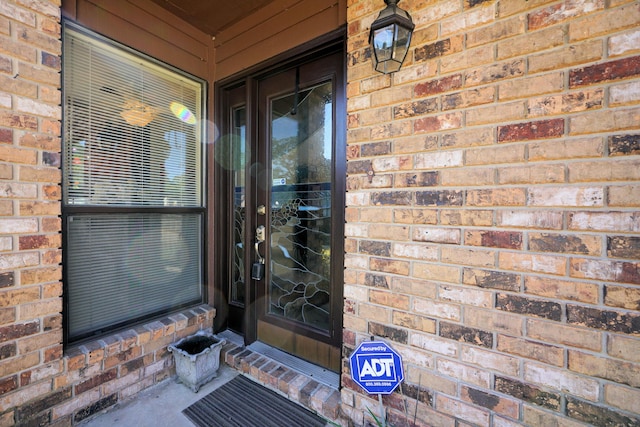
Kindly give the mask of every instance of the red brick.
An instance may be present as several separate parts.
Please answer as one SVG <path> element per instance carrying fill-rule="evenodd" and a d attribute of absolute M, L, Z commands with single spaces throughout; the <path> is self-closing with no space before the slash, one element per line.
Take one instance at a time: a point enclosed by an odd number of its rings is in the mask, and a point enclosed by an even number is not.
<path fill-rule="evenodd" d="M 569 84 L 571 88 L 586 85 L 598 83 L 606 81 L 616 80 L 640 75 L 640 56 L 625 58 L 578 69 L 572 70 L 569 75 Z"/>
<path fill-rule="evenodd" d="M 512 125 L 500 126 L 498 128 L 498 142 L 510 142 L 539 139 L 554 138 L 562 136 L 564 132 L 564 119 L 553 119 L 534 122 L 522 123 Z"/>
<path fill-rule="evenodd" d="M 17 376 L 10 376 L 12 377 L 3 378 L 0 382 L 0 395 L 3 395 L 12 391 L 18 388 L 18 380 Z"/>
<path fill-rule="evenodd" d="M 431 117 L 426 117 L 414 120 L 414 130 L 416 133 L 435 132 L 445 130 L 460 128 L 462 125 L 462 113 L 451 113 L 443 114 Z"/>
<path fill-rule="evenodd" d="M 492 247 L 512 249 L 522 249 L 523 235 L 519 232 L 483 230 L 474 230 L 472 231 L 466 231 L 464 237 L 464 243 L 468 245 L 488 247 Z"/>
<path fill-rule="evenodd" d="M 57 248 L 61 247 L 61 235 L 33 235 L 29 236 L 19 236 L 19 250 L 27 250 L 49 248 Z"/>
<path fill-rule="evenodd" d="M 33 130 L 37 130 L 38 125 L 38 121 L 36 117 L 25 114 L 16 114 L 18 113 L 0 111 L 0 126 L 5 126 L 14 128 L 18 129 Z"/>
<path fill-rule="evenodd" d="M 11 129 L 0 129 L 0 143 L 9 143 L 9 144 L 13 142 L 13 130 Z"/>
<path fill-rule="evenodd" d="M 0 327 L 0 342 L 4 342 L 31 335 L 38 333 L 40 330 L 40 325 L 37 320 L 33 320 L 26 323 L 10 325 L 8 326 Z"/>
<path fill-rule="evenodd" d="M 458 74 L 454 74 L 456 75 L 441 78 L 441 79 L 431 81 L 417 84 L 413 89 L 414 96 L 421 97 L 428 96 L 451 91 L 462 87 L 462 75 Z"/>

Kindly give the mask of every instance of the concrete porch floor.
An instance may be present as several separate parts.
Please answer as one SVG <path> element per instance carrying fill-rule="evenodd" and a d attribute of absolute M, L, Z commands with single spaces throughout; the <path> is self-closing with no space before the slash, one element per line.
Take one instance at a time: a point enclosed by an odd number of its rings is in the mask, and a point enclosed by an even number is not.
<path fill-rule="evenodd" d="M 340 394 L 336 383 L 329 385 L 324 382 L 325 378 L 312 369 L 293 367 L 278 356 L 265 355 L 263 351 L 245 347 L 239 342 L 227 336 L 227 343 L 223 346 L 218 376 L 200 388 L 199 392 L 195 393 L 178 381 L 176 375 L 143 391 L 130 400 L 120 403 L 84 421 L 78 425 L 93 427 L 129 426 L 144 427 L 194 427 L 192 423 L 181 411 L 235 377 L 242 374 L 285 396 L 290 400 L 303 406 L 327 420 L 337 420 L 339 416 Z"/>
<path fill-rule="evenodd" d="M 218 376 L 208 383 L 201 387 L 197 394 L 178 382 L 175 376 L 167 379 L 143 391 L 130 400 L 102 412 L 91 418 L 80 423 L 81 426 L 98 427 L 128 426 L 145 427 L 195 427 L 181 411 L 186 408 L 236 376 L 239 372 L 225 364 L 221 364 L 218 372 Z"/>

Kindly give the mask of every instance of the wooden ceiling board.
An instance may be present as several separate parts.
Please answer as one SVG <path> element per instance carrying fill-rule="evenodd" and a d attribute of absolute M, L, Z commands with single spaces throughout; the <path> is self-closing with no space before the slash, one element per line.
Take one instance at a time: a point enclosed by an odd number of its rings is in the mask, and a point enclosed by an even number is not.
<path fill-rule="evenodd" d="M 216 0 L 150 0 L 154 3 L 170 12 L 202 31 L 212 36 L 216 36 L 221 31 L 272 2 L 274 0 L 234 0 L 230 1 Z"/>

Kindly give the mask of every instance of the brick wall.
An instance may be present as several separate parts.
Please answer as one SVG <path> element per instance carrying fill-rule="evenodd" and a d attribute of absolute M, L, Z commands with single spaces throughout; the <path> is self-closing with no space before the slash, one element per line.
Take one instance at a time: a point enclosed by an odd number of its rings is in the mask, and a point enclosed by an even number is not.
<path fill-rule="evenodd" d="M 348 158 L 344 343 L 348 354 L 355 345 L 373 335 L 387 339 L 404 357 L 406 381 L 403 387 L 412 420 L 417 399 L 417 418 L 421 425 L 449 426 L 460 425 L 640 425 L 640 58 L 640 6 L 637 1 L 607 0 L 528 1 L 454 0 L 447 1 L 403 0 L 399 5 L 411 14 L 416 25 L 410 52 L 402 70 L 392 76 L 373 72 L 367 38 L 370 25 L 384 5 L 383 1 L 353 0 L 348 2 Z M 359 425 L 368 417 L 367 408 L 378 408 L 343 372 L 343 411 Z M 385 399 L 392 421 L 402 423 L 403 399 L 397 393 Z"/>
<path fill-rule="evenodd" d="M 0 5 L 0 426 L 25 425 L 71 425 L 174 374 L 173 361 L 166 349 L 168 344 L 211 325 L 215 310 L 204 305 L 63 351 L 62 306 L 61 227 L 60 214 L 61 192 L 60 154 L 61 146 L 61 51 L 60 0 L 1 0 Z"/>
<path fill-rule="evenodd" d="M 401 0 L 417 24 L 409 58 L 400 72 L 387 76 L 373 72 L 367 43 L 369 26 L 383 6 L 382 0 L 348 0 L 348 158 L 344 340 L 347 351 L 373 334 L 391 342 L 405 359 L 406 381 L 402 387 L 411 419 L 415 410 L 422 425 L 631 425 L 640 424 L 640 86 L 640 6 L 637 1 L 607 0 L 557 1 Z M 166 353 L 167 344 L 211 323 L 213 311 L 206 305 L 62 352 L 60 247 L 60 0 L 0 0 L 0 417 L 0 425 L 71 425 L 172 374 L 172 364 Z M 343 411 L 358 425 L 377 404 L 352 383 L 345 369 L 342 390 Z M 402 425 L 405 400 L 399 393 L 385 398 L 391 421 Z"/>

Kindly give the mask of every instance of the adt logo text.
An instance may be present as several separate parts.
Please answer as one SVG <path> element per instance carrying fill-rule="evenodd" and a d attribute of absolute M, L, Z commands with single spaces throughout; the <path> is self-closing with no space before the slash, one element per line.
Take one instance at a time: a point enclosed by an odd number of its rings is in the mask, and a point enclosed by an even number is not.
<path fill-rule="evenodd" d="M 359 376 L 361 381 L 374 380 L 390 381 L 396 379 L 394 363 L 393 357 L 386 355 L 369 355 L 365 358 L 359 358 L 360 372 Z"/>

